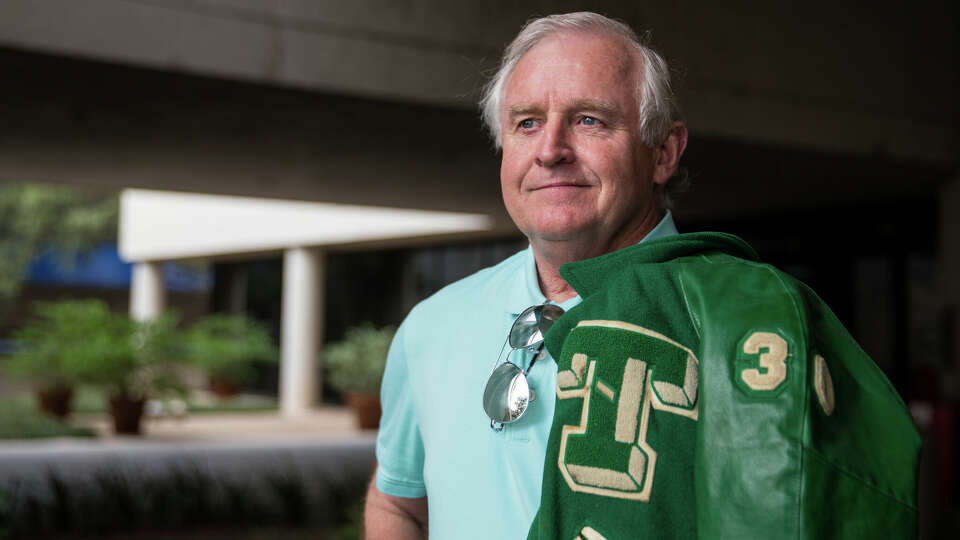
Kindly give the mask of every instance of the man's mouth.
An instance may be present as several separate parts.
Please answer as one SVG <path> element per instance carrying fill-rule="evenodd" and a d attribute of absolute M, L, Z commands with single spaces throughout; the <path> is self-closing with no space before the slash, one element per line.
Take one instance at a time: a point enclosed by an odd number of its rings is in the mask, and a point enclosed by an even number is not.
<path fill-rule="evenodd" d="M 585 188 L 590 187 L 585 184 L 568 181 L 559 181 L 557 182 L 552 182 L 546 183 L 535 187 L 530 191 L 535 191 L 551 189 L 576 188 Z"/>

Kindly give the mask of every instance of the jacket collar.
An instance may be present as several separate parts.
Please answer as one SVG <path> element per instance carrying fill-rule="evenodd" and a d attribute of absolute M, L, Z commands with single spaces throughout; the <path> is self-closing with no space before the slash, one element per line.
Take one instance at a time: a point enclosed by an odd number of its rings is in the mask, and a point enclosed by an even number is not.
<path fill-rule="evenodd" d="M 509 286 L 504 297 L 504 310 L 514 318 L 520 314 L 523 310 L 531 306 L 541 304 L 547 301 L 540 288 L 532 246 L 528 245 L 521 255 L 522 259 L 521 263 L 514 268 L 523 274 L 522 279 L 508 279 Z M 679 235 L 671 211 L 667 210 L 661 220 L 641 241 L 639 245 L 648 243 L 652 241 Z M 577 265 L 602 258 L 602 257 L 568 264 L 561 267 L 561 271 L 571 264 Z M 566 304 L 575 304 L 579 302 L 568 300 L 562 304 L 565 308 L 572 307 Z M 575 290 L 583 296 L 580 288 L 571 282 Z"/>
<path fill-rule="evenodd" d="M 719 252 L 752 261 L 759 261 L 759 256 L 744 240 L 730 234 L 711 232 L 700 232 L 669 236 L 633 245 L 595 258 L 569 263 L 559 267 L 560 274 L 582 297 L 586 297 L 603 286 L 611 275 L 633 265 L 664 262 L 686 256 L 707 252 Z"/>

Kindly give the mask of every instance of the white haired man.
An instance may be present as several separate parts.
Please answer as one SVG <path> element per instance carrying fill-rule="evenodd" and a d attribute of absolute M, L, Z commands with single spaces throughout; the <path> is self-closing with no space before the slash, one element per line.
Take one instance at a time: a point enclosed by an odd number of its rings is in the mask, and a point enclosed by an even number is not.
<path fill-rule="evenodd" d="M 417 306 L 400 328 L 390 353 L 383 389 L 384 414 L 377 445 L 378 471 L 367 496 L 367 538 L 579 538 L 808 537 L 911 533 L 915 525 L 914 471 L 919 441 L 902 403 L 877 369 L 815 295 L 795 280 L 759 262 L 753 250 L 739 239 L 719 233 L 678 234 L 665 201 L 687 142 L 665 62 L 625 25 L 591 12 L 549 16 L 530 22 L 507 49 L 499 72 L 485 90 L 483 117 L 502 152 L 501 185 L 505 207 L 531 246 L 497 265 L 451 285 Z M 507 336 L 506 360 L 495 351 Z"/>

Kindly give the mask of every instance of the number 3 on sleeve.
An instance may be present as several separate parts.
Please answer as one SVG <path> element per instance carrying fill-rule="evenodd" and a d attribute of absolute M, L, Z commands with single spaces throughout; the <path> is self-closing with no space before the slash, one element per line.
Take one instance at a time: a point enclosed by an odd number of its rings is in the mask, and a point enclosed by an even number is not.
<path fill-rule="evenodd" d="M 747 394 L 757 397 L 768 397 L 778 394 L 788 377 L 788 360 L 791 355 L 789 342 L 778 333 L 773 331 L 752 331 L 741 341 L 735 362 L 735 375 L 738 386 Z"/>

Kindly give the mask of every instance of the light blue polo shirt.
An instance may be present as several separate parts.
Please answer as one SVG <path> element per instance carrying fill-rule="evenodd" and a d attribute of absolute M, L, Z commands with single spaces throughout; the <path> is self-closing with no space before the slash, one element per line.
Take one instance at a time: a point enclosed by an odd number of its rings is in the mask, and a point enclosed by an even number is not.
<path fill-rule="evenodd" d="M 413 498 L 429 495 L 429 537 L 440 539 L 496 538 L 501 539 L 524 539 L 539 505 L 544 458 L 555 404 L 556 364 L 549 354 L 537 361 L 527 377 L 536 397 L 522 418 L 495 433 L 482 409 L 482 392 L 516 316 L 526 308 L 547 301 L 539 288 L 533 252 L 529 247 L 498 264 L 448 286 L 416 306 L 399 328 L 389 353 L 381 394 L 383 411 L 376 449 L 378 462 L 377 489 L 388 495 Z M 670 212 L 643 241 L 678 234 Z M 529 365 L 530 353 L 514 352 L 510 359 L 522 367 Z M 566 311 L 580 302 L 579 295 L 560 304 Z"/>

